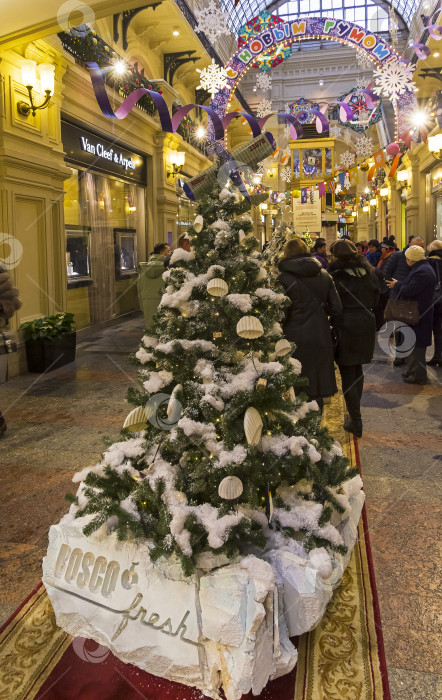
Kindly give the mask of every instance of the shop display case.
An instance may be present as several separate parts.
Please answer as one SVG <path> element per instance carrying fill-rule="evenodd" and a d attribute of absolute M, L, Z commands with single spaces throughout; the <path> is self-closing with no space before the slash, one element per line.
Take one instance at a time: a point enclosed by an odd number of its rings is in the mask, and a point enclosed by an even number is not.
<path fill-rule="evenodd" d="M 137 274 L 137 246 L 136 229 L 132 228 L 114 228 L 115 246 L 115 269 L 116 279 L 124 279 Z"/>
<path fill-rule="evenodd" d="M 91 265 L 90 245 L 91 227 L 71 225 L 66 228 L 66 255 L 67 277 L 68 288 L 88 285 L 92 284 Z"/>

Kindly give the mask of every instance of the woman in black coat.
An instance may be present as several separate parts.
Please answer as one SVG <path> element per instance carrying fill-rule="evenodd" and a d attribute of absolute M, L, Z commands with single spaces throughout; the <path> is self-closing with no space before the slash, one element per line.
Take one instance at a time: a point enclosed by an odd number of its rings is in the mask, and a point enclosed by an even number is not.
<path fill-rule="evenodd" d="M 425 356 L 427 347 L 431 345 L 432 341 L 434 295 L 436 284 L 436 276 L 429 262 L 425 257 L 425 253 L 422 247 L 417 245 L 412 245 L 406 250 L 405 255 L 410 270 L 408 276 L 402 281 L 393 279 L 387 283 L 397 298 L 400 293 L 400 299 L 416 300 L 418 304 L 420 320 L 417 325 L 412 326 L 415 336 L 415 344 L 414 348 L 407 358 L 407 371 L 402 374 L 404 382 L 412 384 L 427 384 L 427 374 Z"/>
<path fill-rule="evenodd" d="M 310 255 L 307 245 L 301 239 L 292 239 L 286 246 L 283 259 L 279 263 L 278 267 L 281 274 L 278 279 L 292 303 L 287 312 L 283 326 L 285 337 L 297 345 L 293 356 L 301 362 L 303 375 L 309 379 L 308 392 L 310 399 L 316 399 L 322 410 L 323 398 L 333 395 L 337 390 L 334 367 L 334 351 L 328 314 L 333 316 L 341 311 L 341 304 L 331 277 L 316 259 Z"/>
<path fill-rule="evenodd" d="M 339 240 L 332 244 L 331 249 L 333 261 L 329 268 L 342 304 L 342 313 L 334 318 L 334 326 L 338 342 L 336 359 L 342 379 L 342 388 L 349 416 L 343 427 L 357 437 L 362 437 L 362 423 L 360 407 L 364 381 L 363 365 L 371 362 L 374 353 L 376 326 L 374 310 L 379 300 L 379 285 L 372 267 L 365 257 L 359 254 L 355 245 L 350 241 Z"/>
<path fill-rule="evenodd" d="M 442 367 L 442 241 L 438 240 L 434 240 L 426 247 L 429 254 L 428 261 L 436 275 L 437 285 L 434 297 L 433 335 L 434 337 L 434 354 L 432 359 L 426 365 Z"/>

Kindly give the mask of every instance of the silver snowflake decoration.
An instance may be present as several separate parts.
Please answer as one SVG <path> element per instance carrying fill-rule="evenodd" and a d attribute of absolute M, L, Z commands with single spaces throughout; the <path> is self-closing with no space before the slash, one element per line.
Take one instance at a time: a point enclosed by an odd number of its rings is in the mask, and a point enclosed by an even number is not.
<path fill-rule="evenodd" d="M 372 137 L 369 137 L 364 134 L 356 138 L 355 145 L 356 150 L 358 154 L 361 158 L 365 159 L 371 156 L 375 150 Z"/>
<path fill-rule="evenodd" d="M 382 69 L 378 66 L 374 72 L 375 85 L 372 90 L 378 95 L 382 95 L 395 101 L 403 94 L 408 91 L 414 91 L 415 85 L 412 79 L 414 68 L 410 63 L 404 63 L 399 60 L 389 64 Z"/>
<path fill-rule="evenodd" d="M 369 78 L 365 78 L 361 76 L 358 76 L 356 80 L 356 87 L 359 89 L 366 89 L 368 84 L 369 84 L 370 80 Z"/>
<path fill-rule="evenodd" d="M 351 167 L 354 163 L 355 159 L 355 154 L 347 149 L 340 157 L 340 168 L 347 169 Z"/>
<path fill-rule="evenodd" d="M 262 91 L 270 90 L 272 85 L 272 79 L 271 75 L 267 72 L 265 72 L 259 71 L 256 80 L 256 84 Z"/>
<path fill-rule="evenodd" d="M 370 68 L 373 64 L 372 60 L 367 52 L 358 49 L 357 51 L 356 49 L 356 60 L 358 64 L 359 67 L 363 70 Z"/>
<path fill-rule="evenodd" d="M 200 75 L 200 83 L 197 87 L 197 89 L 203 89 L 209 92 L 214 97 L 216 93 L 226 87 L 228 81 L 227 72 L 224 67 L 218 65 L 213 58 L 211 64 L 206 68 L 196 70 Z"/>
<path fill-rule="evenodd" d="M 227 21 L 229 16 L 228 13 L 222 12 L 217 4 L 214 0 L 210 0 L 201 11 L 196 9 L 195 8 L 194 13 L 198 23 L 196 31 L 200 33 L 204 33 L 211 42 L 215 41 L 221 34 L 230 34 L 230 30 L 228 26 Z"/>
<path fill-rule="evenodd" d="M 352 133 L 349 128 L 344 128 L 344 134 L 342 138 L 343 140 L 347 145 L 351 145 L 352 143 Z"/>
<path fill-rule="evenodd" d="M 281 171 L 280 176 L 283 181 L 287 183 L 291 182 L 292 176 L 291 167 L 289 166 L 285 166 Z"/>
<path fill-rule="evenodd" d="M 272 111 L 272 105 L 271 100 L 263 99 L 258 103 L 256 110 L 256 115 L 260 118 L 264 117 Z"/>
<path fill-rule="evenodd" d="M 335 125 L 330 128 L 330 136 L 335 138 L 336 139 L 341 138 L 342 134 L 342 128 L 339 126 Z"/>

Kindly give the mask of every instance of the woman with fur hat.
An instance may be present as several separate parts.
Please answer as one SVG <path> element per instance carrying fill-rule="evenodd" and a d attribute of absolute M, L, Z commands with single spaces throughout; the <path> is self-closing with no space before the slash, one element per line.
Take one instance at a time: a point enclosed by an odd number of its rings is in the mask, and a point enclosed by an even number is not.
<path fill-rule="evenodd" d="M 407 369 L 402 375 L 404 382 L 412 384 L 427 384 L 427 374 L 425 357 L 426 349 L 432 342 L 434 295 L 436 284 L 436 276 L 430 264 L 426 258 L 424 249 L 419 245 L 411 245 L 404 254 L 410 270 L 408 275 L 402 282 L 395 279 L 387 280 L 387 284 L 397 299 L 399 293 L 401 299 L 415 300 L 418 304 L 420 321 L 412 327 L 415 334 L 415 346 L 407 358 Z"/>
<path fill-rule="evenodd" d="M 360 406 L 364 381 L 363 365 L 371 362 L 374 351 L 376 327 L 374 310 L 379 300 L 379 286 L 372 267 L 363 255 L 358 254 L 357 247 L 350 241 L 338 240 L 330 246 L 333 259 L 329 269 L 342 303 L 342 312 L 333 319 L 338 342 L 336 359 L 342 379 L 342 388 L 349 416 L 344 425 L 345 430 L 352 433 L 357 437 L 362 437 L 362 422 Z"/>

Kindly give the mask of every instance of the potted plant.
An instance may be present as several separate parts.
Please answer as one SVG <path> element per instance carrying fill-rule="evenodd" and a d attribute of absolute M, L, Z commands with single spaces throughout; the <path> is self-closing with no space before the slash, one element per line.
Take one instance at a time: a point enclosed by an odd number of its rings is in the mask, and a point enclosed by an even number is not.
<path fill-rule="evenodd" d="M 74 313 L 60 313 L 52 316 L 48 316 L 21 324 L 21 328 L 24 332 L 28 368 L 30 372 L 42 372 L 58 368 L 75 360 L 76 344 L 76 333 L 73 328 L 74 324 Z"/>

